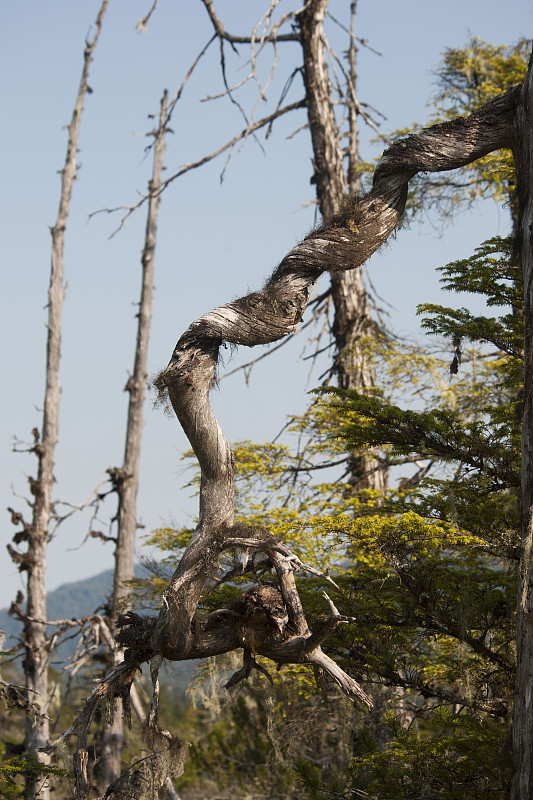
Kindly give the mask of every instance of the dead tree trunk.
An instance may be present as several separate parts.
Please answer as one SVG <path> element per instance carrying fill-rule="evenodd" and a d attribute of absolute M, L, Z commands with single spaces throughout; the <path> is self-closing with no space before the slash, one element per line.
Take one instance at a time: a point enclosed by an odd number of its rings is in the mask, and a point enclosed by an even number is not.
<path fill-rule="evenodd" d="M 297 16 L 303 53 L 303 74 L 306 93 L 306 104 L 314 157 L 314 176 L 317 199 L 323 219 L 328 220 L 343 206 L 348 190 L 356 194 L 361 191 L 357 168 L 359 162 L 355 84 L 356 73 L 355 62 L 356 55 L 353 34 L 355 3 L 351 7 L 351 40 L 349 54 L 349 86 L 346 93 L 346 103 L 349 116 L 349 141 L 347 170 L 344 165 L 344 156 L 332 98 L 332 87 L 328 72 L 325 48 L 324 19 L 330 0 L 307 0 L 303 11 Z M 376 374 L 361 343 L 366 339 L 375 337 L 380 328 L 370 314 L 367 292 L 364 288 L 360 269 L 331 273 L 331 290 L 334 307 L 333 330 L 336 346 L 336 353 L 333 371 L 341 388 L 362 391 L 375 387 Z M 382 492 L 386 489 L 386 473 L 371 456 L 354 453 L 350 456 L 350 481 L 357 489 L 370 488 Z"/>
<path fill-rule="evenodd" d="M 158 128 L 154 132 L 154 152 L 152 176 L 149 186 L 149 201 L 144 245 L 142 253 L 142 284 L 139 308 L 134 368 L 126 386 L 129 397 L 128 417 L 124 460 L 117 489 L 119 499 L 118 518 L 118 533 L 113 594 L 113 611 L 115 615 L 121 611 L 130 593 L 127 582 L 134 577 L 135 540 L 137 527 L 136 510 L 143 422 L 143 411 L 148 375 L 147 371 L 148 349 L 153 300 L 154 263 L 162 170 L 165 145 L 165 128 L 167 116 L 167 93 L 165 90 L 161 103 Z"/>
<path fill-rule="evenodd" d="M 532 292 L 533 276 L 533 56 L 523 85 L 517 112 L 514 154 L 517 177 L 518 213 L 516 243 L 523 278 L 525 327 L 524 352 L 524 397 L 522 443 L 522 547 L 517 614 L 517 670 L 513 726 L 513 761 L 514 765 L 511 800 L 530 800 L 533 796 L 533 296 Z"/>
<path fill-rule="evenodd" d="M 128 583 L 134 576 L 135 544 L 137 525 L 137 502 L 143 422 L 143 409 L 148 375 L 147 367 L 149 336 L 152 311 L 154 268 L 157 226 L 167 118 L 168 95 L 165 90 L 161 103 L 158 128 L 153 133 L 154 145 L 152 177 L 149 186 L 149 202 L 144 245 L 142 253 L 142 284 L 139 308 L 134 368 L 125 388 L 129 395 L 129 403 L 124 461 L 122 468 L 109 470 L 118 495 L 117 532 L 113 594 L 111 600 L 111 629 L 116 632 L 115 622 L 118 615 L 127 607 L 130 591 Z M 104 726 L 93 774 L 98 792 L 103 795 L 107 787 L 120 776 L 124 733 L 122 702 L 117 699 L 112 722 Z M 110 666 L 114 667 L 121 659 L 122 653 L 115 653 L 115 658 Z"/>
<path fill-rule="evenodd" d="M 37 716 L 28 715 L 26 719 L 25 751 L 36 756 L 45 763 L 50 759 L 39 750 L 48 743 L 49 727 L 47 714 L 48 700 L 48 650 L 46 644 L 46 627 L 39 620 L 47 620 L 45 576 L 46 572 L 46 550 L 50 537 L 50 523 L 53 510 L 52 496 L 56 447 L 58 440 L 60 397 L 60 362 L 62 311 L 64 296 L 63 278 L 64 268 L 63 258 L 64 238 L 73 186 L 77 171 L 77 151 L 80 125 L 85 97 L 88 90 L 88 74 L 94 51 L 100 34 L 108 0 L 104 0 L 99 11 L 92 40 L 86 42 L 82 75 L 68 133 L 67 155 L 61 174 L 61 194 L 57 219 L 51 231 L 52 239 L 51 271 L 48 295 L 48 328 L 44 409 L 41 434 L 34 428 L 34 445 L 32 449 L 38 460 L 37 479 L 30 479 L 30 489 L 34 497 L 31 526 L 23 523 L 23 531 L 15 535 L 15 543 L 27 542 L 27 552 L 23 555 L 11 549 L 11 554 L 20 564 L 20 568 L 27 571 L 27 617 L 24 628 L 24 670 L 28 701 L 36 705 L 39 712 Z M 28 797 L 32 798 L 40 790 L 39 797 L 45 800 L 49 795 L 48 787 L 41 788 L 42 780 L 37 780 L 28 786 Z"/>

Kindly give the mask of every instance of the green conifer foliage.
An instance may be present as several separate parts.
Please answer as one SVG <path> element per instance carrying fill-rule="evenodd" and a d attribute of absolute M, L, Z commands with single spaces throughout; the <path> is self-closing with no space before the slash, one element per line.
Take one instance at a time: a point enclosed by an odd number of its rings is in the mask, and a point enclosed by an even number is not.
<path fill-rule="evenodd" d="M 484 103 L 520 83 L 525 78 L 531 48 L 529 40 L 523 39 L 512 45 L 492 45 L 473 35 L 464 47 L 447 49 L 442 55 L 441 62 L 435 72 L 436 89 L 428 104 L 430 110 L 429 120 L 422 124 L 415 122 L 408 127 L 396 130 L 388 137 L 393 141 L 420 130 L 429 123 L 434 124 L 469 113 Z M 516 210 L 516 179 L 513 160 L 509 149 L 494 152 L 451 174 L 420 175 L 410 183 L 408 209 L 411 214 L 435 208 L 438 212 L 440 224 L 451 218 L 461 209 L 483 198 L 490 198 L 509 207 L 514 218 Z M 361 165 L 362 173 L 371 177 L 375 164 L 365 163 Z"/>
<path fill-rule="evenodd" d="M 452 370 L 469 376 L 470 388 L 463 377 L 452 405 L 446 397 L 429 410 L 404 409 L 381 398 L 368 398 L 331 388 L 323 389 L 339 418 L 338 435 L 349 448 L 367 443 L 395 455 L 411 453 L 433 461 L 433 472 L 413 489 L 393 491 L 374 512 L 345 526 L 353 562 L 338 580 L 348 601 L 343 611 L 357 615 L 357 624 L 332 643 L 354 672 L 371 682 L 401 687 L 405 691 L 404 704 L 390 711 L 388 722 L 390 741 L 380 748 L 362 747 L 351 765 L 351 796 L 362 790 L 381 798 L 481 798 L 489 789 L 492 797 L 504 798 L 510 773 L 509 726 L 514 683 L 514 623 L 519 536 L 519 428 L 521 392 L 520 371 L 522 328 L 519 278 L 512 264 L 510 241 L 495 239 L 482 245 L 472 258 L 452 263 L 442 270 L 445 289 L 481 294 L 487 299 L 487 311 L 498 310 L 497 316 L 473 315 L 467 310 L 428 305 L 421 308 L 426 329 L 449 339 L 455 352 Z M 475 358 L 483 364 L 482 381 L 463 343 L 480 347 Z"/>

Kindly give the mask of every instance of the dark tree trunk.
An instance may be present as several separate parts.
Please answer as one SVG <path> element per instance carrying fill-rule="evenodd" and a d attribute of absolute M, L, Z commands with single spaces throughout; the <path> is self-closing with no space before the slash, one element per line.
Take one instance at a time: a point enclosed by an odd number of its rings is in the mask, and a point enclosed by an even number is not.
<path fill-rule="evenodd" d="M 518 217 L 516 240 L 523 280 L 525 328 L 524 351 L 524 398 L 522 444 L 522 547 L 517 612 L 517 671 L 513 727 L 513 751 L 514 771 L 511 794 L 511 800 L 530 800 L 533 796 L 533 296 L 532 292 L 533 276 L 533 84 L 532 60 L 523 85 L 517 112 L 514 154 L 517 175 Z"/>

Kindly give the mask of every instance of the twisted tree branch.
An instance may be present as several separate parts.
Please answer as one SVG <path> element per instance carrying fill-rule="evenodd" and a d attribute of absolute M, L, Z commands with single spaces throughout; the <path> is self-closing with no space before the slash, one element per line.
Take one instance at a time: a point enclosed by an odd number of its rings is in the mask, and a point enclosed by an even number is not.
<path fill-rule="evenodd" d="M 209 312 L 192 323 L 178 341 L 168 367 L 156 378 L 155 385 L 161 395 L 168 395 L 173 408 L 193 448 L 201 466 L 200 520 L 192 540 L 165 593 L 164 606 L 156 626 L 155 650 L 168 641 L 170 629 L 177 638 L 175 645 L 186 652 L 190 646 L 191 624 L 205 581 L 215 571 L 219 554 L 225 546 L 221 531 L 233 522 L 234 465 L 231 449 L 220 428 L 209 403 L 209 389 L 215 372 L 221 342 L 251 346 L 276 341 L 291 332 L 301 319 L 307 303 L 309 288 L 323 272 L 353 269 L 365 262 L 386 240 L 398 223 L 404 210 L 409 180 L 421 171 L 436 172 L 460 167 L 496 149 L 513 146 L 513 119 L 520 90 L 518 86 L 486 104 L 469 116 L 431 127 L 395 143 L 385 152 L 376 169 L 372 189 L 364 196 L 349 195 L 342 209 L 309 235 L 286 255 L 261 292 L 255 292 Z"/>
<path fill-rule="evenodd" d="M 497 149 L 514 145 L 515 117 L 520 90 L 518 86 L 478 109 L 473 115 L 434 126 L 390 146 L 377 166 L 371 191 L 362 197 L 348 196 L 342 209 L 309 235 L 284 258 L 263 289 L 215 309 L 194 321 L 180 338 L 167 368 L 156 378 L 155 385 L 162 397 L 168 397 L 201 466 L 200 513 L 198 526 L 164 594 L 162 607 L 156 619 L 144 619 L 132 613 L 121 621 L 120 643 L 127 648 L 126 659 L 92 694 L 70 733 L 77 729 L 82 762 L 86 749 L 86 730 L 98 701 L 106 692 L 125 692 L 139 663 L 161 656 L 173 660 L 194 659 L 245 647 L 245 663 L 234 682 L 251 673 L 256 653 L 279 663 L 307 663 L 327 673 L 346 695 L 371 707 L 371 701 L 352 678 L 321 650 L 321 644 L 340 622 L 347 622 L 327 597 L 330 614 L 310 631 L 295 583 L 294 569 L 302 566 L 261 528 L 232 527 L 234 508 L 234 463 L 232 451 L 220 428 L 209 403 L 209 392 L 222 342 L 252 346 L 276 341 L 292 331 L 302 316 L 307 303 L 309 286 L 325 271 L 351 270 L 359 266 L 384 243 L 397 224 L 404 210 L 409 180 L 421 171 L 437 172 L 461 167 Z M 278 597 L 277 616 L 269 615 L 268 604 L 259 612 L 247 616 L 248 600 L 259 601 L 261 588 L 245 592 L 239 608 L 218 610 L 207 617 L 198 614 L 198 604 L 207 581 L 217 574 L 219 555 L 226 549 L 245 544 L 263 551 L 277 574 L 279 589 L 269 593 Z M 279 603 L 285 611 L 286 624 L 280 622 Z"/>

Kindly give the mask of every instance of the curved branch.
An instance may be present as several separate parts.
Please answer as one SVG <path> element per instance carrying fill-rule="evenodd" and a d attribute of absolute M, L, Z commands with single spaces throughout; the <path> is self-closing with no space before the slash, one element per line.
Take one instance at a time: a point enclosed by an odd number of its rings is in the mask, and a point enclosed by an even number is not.
<path fill-rule="evenodd" d="M 255 292 L 209 312 L 191 324 L 178 341 L 169 365 L 156 379 L 155 385 L 162 397 L 167 395 L 200 463 L 201 477 L 199 524 L 165 593 L 163 607 L 151 633 L 150 648 L 171 658 L 198 657 L 199 649 L 205 656 L 207 643 L 198 641 L 194 618 L 204 584 L 218 569 L 218 556 L 226 546 L 234 509 L 234 464 L 231 449 L 219 426 L 209 402 L 209 391 L 216 369 L 220 347 L 223 342 L 253 346 L 277 341 L 292 331 L 301 319 L 308 300 L 309 288 L 323 272 L 354 269 L 362 264 L 383 244 L 399 222 L 405 206 L 409 180 L 422 171 L 437 172 L 461 167 L 496 149 L 512 146 L 515 113 L 519 92 L 518 86 L 483 106 L 470 116 L 431 127 L 394 144 L 385 152 L 376 169 L 372 189 L 364 196 L 348 195 L 343 208 L 291 250 L 276 269 L 261 292 Z M 298 599 L 293 611 L 298 619 L 301 645 L 293 639 L 265 648 L 281 663 L 291 660 L 311 660 L 304 643 L 309 634 Z M 277 569 L 285 601 L 292 590 L 283 587 L 283 571 L 273 548 L 265 541 L 265 548 Z M 312 661 L 330 672 L 317 649 Z M 233 644 L 235 637 L 230 631 L 225 632 Z"/>
<path fill-rule="evenodd" d="M 219 39 L 227 41 L 232 45 L 239 44 L 253 44 L 255 41 L 254 37 L 234 35 L 226 31 L 225 27 L 216 14 L 213 5 L 212 0 L 202 0 L 211 21 L 216 34 Z M 294 41 L 298 41 L 298 34 L 277 34 L 281 23 L 277 23 L 273 32 L 263 37 L 262 42 Z M 283 22 L 295 16 L 292 12 L 283 17 Z"/>

